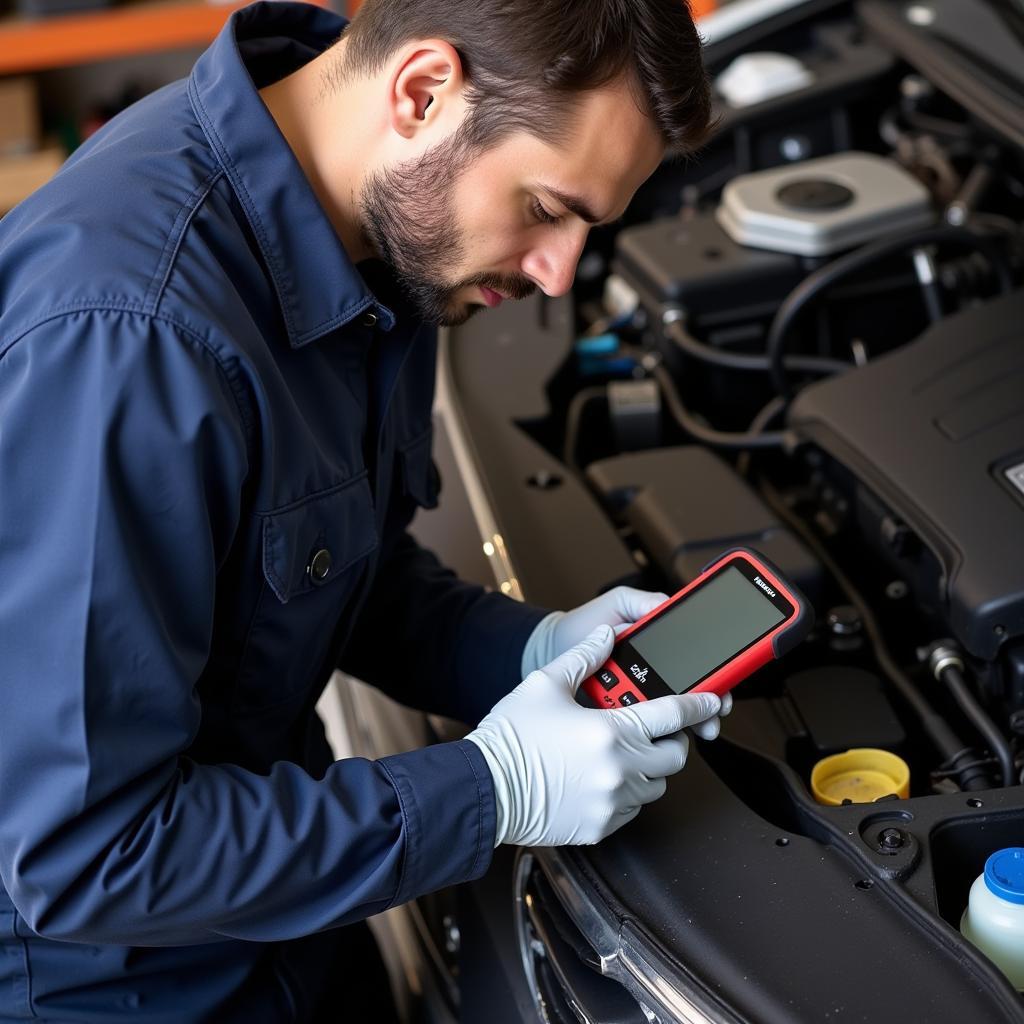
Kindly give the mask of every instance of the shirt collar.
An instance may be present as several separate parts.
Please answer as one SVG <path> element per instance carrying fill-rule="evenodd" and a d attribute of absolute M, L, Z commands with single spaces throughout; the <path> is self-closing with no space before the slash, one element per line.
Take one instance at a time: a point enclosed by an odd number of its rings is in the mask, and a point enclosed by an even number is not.
<path fill-rule="evenodd" d="M 189 79 L 189 92 L 196 114 L 244 210 L 276 288 L 291 346 L 297 348 L 321 337 L 372 308 L 380 327 L 389 331 L 395 324 L 394 313 L 376 299 L 351 261 L 288 144 L 259 95 L 259 88 L 288 74 L 324 50 L 337 39 L 347 22 L 329 11 L 307 4 L 276 2 L 257 2 L 234 13 L 209 49 L 201 55 Z"/>

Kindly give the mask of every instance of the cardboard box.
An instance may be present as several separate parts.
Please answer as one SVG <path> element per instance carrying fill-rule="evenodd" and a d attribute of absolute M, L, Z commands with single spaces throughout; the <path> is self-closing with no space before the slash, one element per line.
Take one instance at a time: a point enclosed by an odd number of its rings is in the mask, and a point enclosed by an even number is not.
<path fill-rule="evenodd" d="M 61 146 L 54 146 L 29 154 L 0 157 L 0 214 L 7 212 L 38 188 L 45 184 L 61 166 L 66 156 Z"/>
<path fill-rule="evenodd" d="M 31 153 L 38 148 L 40 140 L 40 121 L 37 89 L 35 79 L 28 77 L 0 78 L 0 155 Z"/>

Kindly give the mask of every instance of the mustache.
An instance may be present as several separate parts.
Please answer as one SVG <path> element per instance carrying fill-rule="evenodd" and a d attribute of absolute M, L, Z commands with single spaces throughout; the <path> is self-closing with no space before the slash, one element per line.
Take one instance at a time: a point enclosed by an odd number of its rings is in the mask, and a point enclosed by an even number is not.
<path fill-rule="evenodd" d="M 515 300 L 527 298 L 537 291 L 536 283 L 520 275 L 492 273 L 481 273 L 463 281 L 461 286 L 468 286 L 485 287 Z"/>

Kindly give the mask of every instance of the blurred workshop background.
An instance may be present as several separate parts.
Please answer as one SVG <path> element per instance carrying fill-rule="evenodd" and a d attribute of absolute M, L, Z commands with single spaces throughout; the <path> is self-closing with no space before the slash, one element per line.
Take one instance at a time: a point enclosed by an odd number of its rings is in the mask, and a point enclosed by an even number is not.
<path fill-rule="evenodd" d="M 199 54 L 210 43 L 232 12 L 245 4 L 231 0 L 0 0 L 0 217 L 47 180 L 76 146 L 123 108 L 154 89 L 186 75 Z M 346 14 L 354 13 L 361 0 L 313 0 Z M 694 0 L 693 9 L 698 15 L 717 6 L 715 0 Z"/>
<path fill-rule="evenodd" d="M 0 5 L 0 216 L 50 178 L 69 153 L 105 122 L 141 96 L 187 74 L 195 60 L 241 3 L 200 0 L 1 0 Z"/>

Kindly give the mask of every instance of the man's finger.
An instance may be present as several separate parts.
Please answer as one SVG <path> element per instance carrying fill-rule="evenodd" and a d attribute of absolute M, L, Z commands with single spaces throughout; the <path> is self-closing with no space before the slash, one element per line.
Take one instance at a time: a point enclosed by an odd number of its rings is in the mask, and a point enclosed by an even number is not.
<path fill-rule="evenodd" d="M 710 741 L 716 739 L 720 733 L 721 725 L 720 717 L 716 716 L 693 726 L 694 733 L 704 740 Z"/>
<path fill-rule="evenodd" d="M 630 715 L 641 724 L 650 739 L 655 739 L 678 732 L 684 728 L 705 720 L 717 714 L 721 706 L 720 698 L 711 692 L 698 694 L 671 695 L 640 702 L 630 707 L 607 712 L 621 716 Z"/>

